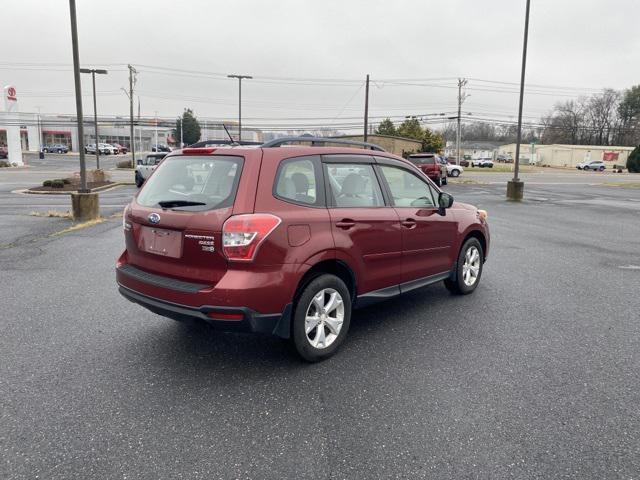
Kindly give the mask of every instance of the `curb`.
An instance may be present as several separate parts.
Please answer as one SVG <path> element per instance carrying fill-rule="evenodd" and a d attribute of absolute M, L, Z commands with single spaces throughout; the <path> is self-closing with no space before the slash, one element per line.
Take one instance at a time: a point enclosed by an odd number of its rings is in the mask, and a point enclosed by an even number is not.
<path fill-rule="evenodd" d="M 14 190 L 12 193 L 24 194 L 35 195 L 70 195 L 78 191 L 64 191 L 60 192 L 50 191 L 31 191 L 30 189 Z M 90 193 L 97 193 L 104 192 L 123 186 L 129 186 L 136 184 L 133 182 L 115 182 L 115 183 L 108 185 L 103 186 L 92 189 Z"/>

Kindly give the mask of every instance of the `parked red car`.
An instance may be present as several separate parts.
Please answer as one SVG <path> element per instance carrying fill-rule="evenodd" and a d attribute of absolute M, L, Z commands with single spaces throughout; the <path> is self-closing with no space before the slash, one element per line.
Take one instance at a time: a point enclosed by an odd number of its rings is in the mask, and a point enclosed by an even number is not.
<path fill-rule="evenodd" d="M 439 160 L 439 158 L 436 154 L 430 153 L 420 153 L 418 154 L 413 154 L 408 157 L 408 160 L 415 165 L 427 175 L 439 187 L 447 184 L 447 175 L 446 164 L 442 164 Z"/>
<path fill-rule="evenodd" d="M 126 248 L 115 265 L 120 294 L 156 313 L 173 319 L 205 321 L 222 329 L 269 333 L 292 340 L 301 356 L 312 362 L 331 356 L 347 335 L 353 308 L 371 304 L 442 280 L 451 293 L 469 294 L 478 286 L 489 249 L 490 237 L 485 212 L 467 204 L 454 202 L 450 195 L 441 191 L 409 162 L 369 144 L 375 151 L 344 147 L 298 146 L 276 148 L 295 141 L 317 144 L 327 140 L 305 137 L 278 139 L 258 147 L 185 148 L 168 154 L 124 211 L 123 224 Z M 356 142 L 330 140 L 332 144 Z"/>

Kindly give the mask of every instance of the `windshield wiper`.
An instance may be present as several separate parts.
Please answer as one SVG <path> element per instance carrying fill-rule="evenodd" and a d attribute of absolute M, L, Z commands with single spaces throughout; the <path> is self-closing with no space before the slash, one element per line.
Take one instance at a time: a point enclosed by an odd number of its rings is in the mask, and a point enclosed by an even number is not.
<path fill-rule="evenodd" d="M 193 206 L 202 206 L 206 205 L 206 203 L 194 201 L 184 200 L 176 199 L 178 200 L 171 200 L 159 201 L 158 203 L 161 207 L 166 208 L 176 207 Z"/>

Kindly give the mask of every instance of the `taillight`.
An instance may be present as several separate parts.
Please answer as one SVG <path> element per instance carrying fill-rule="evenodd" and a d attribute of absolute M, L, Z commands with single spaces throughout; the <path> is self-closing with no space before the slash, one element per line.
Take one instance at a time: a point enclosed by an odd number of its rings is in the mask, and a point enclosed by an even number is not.
<path fill-rule="evenodd" d="M 223 226 L 223 236 L 222 243 L 223 251 L 227 258 L 232 261 L 251 261 L 253 260 L 260 245 L 273 230 L 281 223 L 281 219 L 276 216 L 269 214 L 243 214 L 230 217 L 225 222 Z"/>
<path fill-rule="evenodd" d="M 129 208 L 129 205 L 128 205 L 124 208 L 123 213 L 123 230 L 128 231 L 130 231 L 132 227 L 131 222 L 130 224 L 127 220 L 127 216 Z"/>

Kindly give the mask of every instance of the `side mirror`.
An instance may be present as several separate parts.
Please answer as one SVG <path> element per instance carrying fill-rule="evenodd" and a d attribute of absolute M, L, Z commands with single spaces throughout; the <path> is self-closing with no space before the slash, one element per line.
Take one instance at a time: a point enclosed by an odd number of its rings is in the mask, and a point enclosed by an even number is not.
<path fill-rule="evenodd" d="M 446 214 L 446 209 L 451 207 L 454 202 L 454 197 L 449 194 L 445 192 L 440 192 L 439 195 L 438 200 L 439 214 L 443 216 Z"/>

